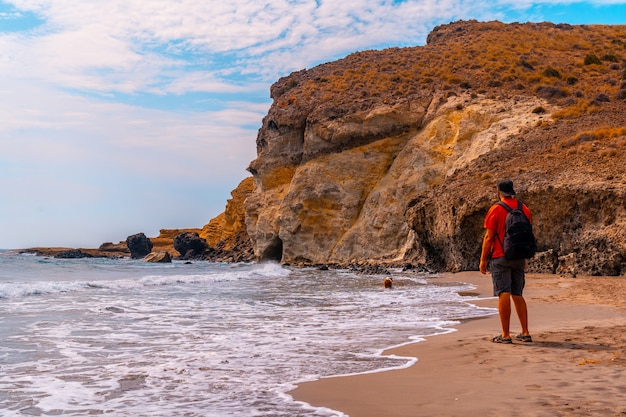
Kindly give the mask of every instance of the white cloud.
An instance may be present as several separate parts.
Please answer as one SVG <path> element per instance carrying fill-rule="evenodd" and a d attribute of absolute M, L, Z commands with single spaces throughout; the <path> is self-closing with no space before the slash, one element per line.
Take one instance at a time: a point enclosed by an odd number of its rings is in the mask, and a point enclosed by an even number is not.
<path fill-rule="evenodd" d="M 267 111 L 267 105 L 234 102 L 219 110 L 208 112 L 175 112 L 149 109 L 79 97 L 33 84 L 21 85 L 15 82 L 11 87 L 5 86 L 2 95 L 16 97 L 15 101 L 0 101 L 0 186 L 2 193 L 0 208 L 0 247 L 17 247 L 44 245 L 79 246 L 97 246 L 105 240 L 120 240 L 137 231 L 156 234 L 161 227 L 200 227 L 223 210 L 232 189 L 248 174 L 244 169 L 255 156 L 256 130 L 243 127 L 258 124 Z"/>
<path fill-rule="evenodd" d="M 145 92 L 160 94 L 171 92 L 179 94 L 185 91 L 240 91 L 241 86 L 233 85 L 232 80 L 223 79 L 223 75 L 239 73 L 253 75 L 267 83 L 281 75 L 356 51 L 376 46 L 420 44 L 434 24 L 468 16 L 493 16 L 487 3 L 457 0 L 392 2 L 388 1 L 350 0 L 339 2 L 332 0 L 277 0 L 261 2 L 249 0 L 235 0 L 227 2 L 198 2 L 194 0 L 169 1 L 111 0 L 104 2 L 93 0 L 22 0 L 13 2 L 22 10 L 34 12 L 44 19 L 45 24 L 23 35 L 4 36 L 0 41 L 5 58 L 0 58 L 0 73 L 20 69 L 20 73 L 68 88 L 91 91 L 132 93 Z"/>
<path fill-rule="evenodd" d="M 183 167 L 196 164 L 202 166 L 201 161 L 211 160 L 211 166 L 222 171 L 231 172 L 238 168 L 227 165 L 222 166 L 222 158 L 210 151 L 218 147 L 224 154 L 233 153 L 241 157 L 253 158 L 256 131 L 242 126 L 259 125 L 268 106 L 239 102 L 230 103 L 222 110 L 207 112 L 177 112 L 147 109 L 123 104 L 103 102 L 43 88 L 15 85 L 15 91 L 5 87 L 5 93 L 18 97 L 16 102 L 0 102 L 0 138 L 3 143 L 3 152 L 0 159 L 25 160 L 52 160 L 61 165 L 93 158 L 95 166 L 100 160 L 116 160 L 119 166 L 137 165 L 131 160 L 136 159 L 146 164 L 145 169 L 157 172 L 167 165 L 173 168 L 179 165 L 181 177 L 185 175 Z M 158 159 L 142 161 L 141 155 L 159 153 Z M 16 96 L 17 91 L 28 94 Z"/>
<path fill-rule="evenodd" d="M 180 82 L 174 88 L 166 85 L 186 70 L 186 53 L 204 61 L 203 72 L 215 74 L 203 86 L 223 90 L 224 84 L 215 75 L 221 71 L 237 68 L 244 72 L 261 74 L 271 77 L 278 71 L 294 71 L 294 62 L 307 65 L 370 45 L 424 39 L 426 28 L 421 22 L 434 17 L 444 18 L 458 12 L 455 2 L 438 2 L 432 7 L 430 2 L 408 2 L 392 5 L 388 2 L 374 3 L 366 0 L 334 1 L 280 1 L 262 2 L 243 0 L 226 2 L 168 1 L 145 1 L 111 0 L 106 2 L 85 0 L 27 1 L 14 2 L 21 9 L 35 12 L 45 20 L 45 25 L 19 37 L 4 37 L 3 49 L 10 58 L 17 58 L 26 74 L 34 78 L 38 77 L 65 87 L 97 91 L 135 92 L 140 91 L 180 91 Z M 236 62 L 223 63 L 223 53 L 238 58 Z M 14 70 L 16 63 L 13 59 L 10 69 Z M 158 50 L 169 55 L 158 55 Z"/>

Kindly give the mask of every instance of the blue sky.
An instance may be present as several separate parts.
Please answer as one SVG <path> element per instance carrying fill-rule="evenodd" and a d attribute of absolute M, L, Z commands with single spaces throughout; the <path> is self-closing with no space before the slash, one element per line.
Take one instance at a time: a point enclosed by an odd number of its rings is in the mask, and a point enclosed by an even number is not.
<path fill-rule="evenodd" d="M 223 210 L 232 189 L 248 175 L 245 169 L 255 157 L 255 138 L 262 119 L 270 105 L 269 86 L 281 76 L 339 58 L 356 51 L 389 47 L 422 45 L 433 26 L 457 20 L 544 21 L 575 24 L 626 24 L 626 1 L 424 0 L 206 0 L 0 0 L 0 249 L 43 246 L 96 247 L 107 241 L 117 242 L 139 231 L 155 237 L 161 228 L 201 227 Z"/>

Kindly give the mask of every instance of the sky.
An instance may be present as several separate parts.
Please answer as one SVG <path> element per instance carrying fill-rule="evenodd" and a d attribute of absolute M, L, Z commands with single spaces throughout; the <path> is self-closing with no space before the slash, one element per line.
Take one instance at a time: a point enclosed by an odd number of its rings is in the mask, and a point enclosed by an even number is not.
<path fill-rule="evenodd" d="M 364 50 L 423 45 L 433 26 L 459 20 L 593 24 L 626 24 L 626 0 L 570 1 L 492 0 L 9 0 L 0 1 L 0 248 L 9 249 L 49 246 L 95 248 L 104 242 L 119 242 L 140 231 L 153 238 L 163 229 L 202 227 L 223 210 L 232 190 L 249 174 L 245 169 L 256 156 L 256 136 L 271 103 L 269 88 L 280 77 Z"/>

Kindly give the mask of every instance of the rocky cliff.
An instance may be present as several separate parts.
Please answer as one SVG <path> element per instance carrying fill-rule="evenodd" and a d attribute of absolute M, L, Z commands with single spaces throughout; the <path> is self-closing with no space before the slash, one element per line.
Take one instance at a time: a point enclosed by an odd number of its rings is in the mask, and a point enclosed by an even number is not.
<path fill-rule="evenodd" d="M 494 181 L 505 176 L 514 180 L 520 198 L 532 208 L 541 252 L 531 266 L 539 271 L 617 275 L 626 273 L 626 26 L 589 26 L 458 22 L 433 29 L 425 46 L 355 53 L 341 60 L 291 74 L 271 87 L 273 102 L 257 137 L 257 157 L 248 168 L 254 179 L 254 189 L 245 195 L 245 226 L 257 260 L 273 259 L 288 264 L 345 264 L 367 262 L 397 265 L 420 265 L 435 270 L 455 271 L 478 268 L 483 218 L 495 198 Z"/>
<path fill-rule="evenodd" d="M 247 167 L 252 175 L 235 188 L 224 212 L 201 229 L 161 230 L 159 237 L 151 238 L 155 250 L 175 253 L 173 239 L 182 232 L 195 232 L 209 244 L 204 257 L 214 261 L 274 260 L 294 265 L 387 265 L 420 267 L 435 271 L 477 270 L 486 211 L 496 200 L 495 181 L 504 177 L 514 180 L 519 197 L 531 207 L 540 253 L 530 262 L 530 270 L 565 274 L 626 275 L 626 26 L 576 26 L 548 23 L 532 24 L 462 21 L 433 28 L 425 46 L 360 52 L 280 79 L 271 88 L 272 105 L 257 136 L 257 158 Z M 129 256 L 125 242 L 104 244 L 98 249 L 82 249 L 78 256 Z M 68 248 L 34 248 L 27 251 L 49 256 L 69 252 Z"/>
<path fill-rule="evenodd" d="M 251 241 L 248 235 L 245 220 L 245 215 L 244 202 L 252 192 L 254 188 L 254 182 L 252 178 L 248 177 L 240 182 L 237 188 L 230 193 L 232 198 L 227 201 L 225 211 L 205 225 L 201 231 L 200 236 L 205 239 L 209 245 L 213 250 L 211 254 L 210 259 L 214 261 L 231 262 L 236 262 L 251 261 L 255 259 Z"/>

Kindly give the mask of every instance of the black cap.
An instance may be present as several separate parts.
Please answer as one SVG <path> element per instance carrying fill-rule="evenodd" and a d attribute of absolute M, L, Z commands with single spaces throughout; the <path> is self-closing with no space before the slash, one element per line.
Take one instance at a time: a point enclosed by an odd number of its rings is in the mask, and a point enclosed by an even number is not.
<path fill-rule="evenodd" d="M 516 194 L 513 187 L 513 183 L 511 180 L 505 179 L 506 180 L 502 180 L 497 183 L 497 188 L 499 192 L 503 195 L 507 197 L 509 197 Z"/>

